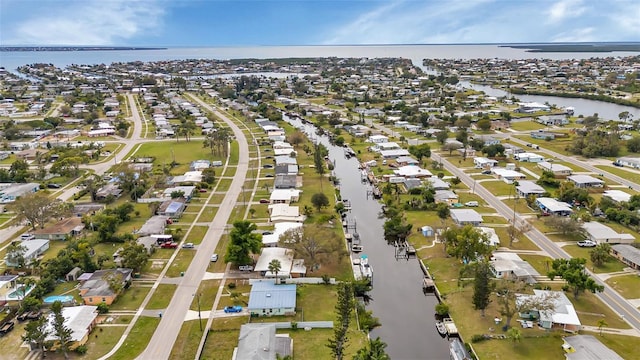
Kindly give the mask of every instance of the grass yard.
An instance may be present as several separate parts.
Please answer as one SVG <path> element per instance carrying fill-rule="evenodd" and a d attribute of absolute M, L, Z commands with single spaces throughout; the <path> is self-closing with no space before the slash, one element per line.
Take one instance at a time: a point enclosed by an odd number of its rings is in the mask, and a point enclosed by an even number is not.
<path fill-rule="evenodd" d="M 77 356 L 78 359 L 97 359 L 111 350 L 119 340 L 126 328 L 125 326 L 112 327 L 114 326 L 104 327 L 98 326 L 93 331 L 89 337 L 87 343 L 86 343 L 88 350 L 86 354 L 82 356 Z M 76 359 L 76 356 L 72 357 Z"/>
<path fill-rule="evenodd" d="M 186 240 L 187 242 L 191 242 L 197 245 L 201 243 L 205 235 L 208 230 L 208 227 L 204 226 L 194 226 L 189 233 Z"/>
<path fill-rule="evenodd" d="M 594 267 L 592 261 L 591 263 L 590 254 L 591 248 L 583 248 L 576 245 L 567 245 L 562 248 L 573 257 L 576 258 L 585 258 L 587 261 L 585 265 L 588 269 L 592 269 L 596 273 L 605 273 L 621 271 L 626 267 L 623 263 L 616 259 L 611 257 L 611 260 L 605 263 L 600 267 Z"/>
<path fill-rule="evenodd" d="M 202 141 L 179 141 L 175 142 L 151 142 L 142 144 L 135 156 L 142 157 L 148 156 L 156 158 L 154 163 L 161 164 L 166 160 L 175 160 L 179 165 L 170 170 L 172 174 L 182 174 L 189 170 L 190 163 L 195 160 L 202 159 L 214 161 L 218 160 L 225 161 L 222 157 L 212 155 L 210 150 L 202 146 Z"/>
<path fill-rule="evenodd" d="M 198 349 L 202 334 L 198 320 L 184 321 L 172 350 L 169 359 L 181 360 L 184 359 L 194 359 Z M 202 327 L 204 327 L 206 320 L 203 320 Z"/>
<path fill-rule="evenodd" d="M 165 309 L 169 304 L 178 285 L 170 284 L 160 284 L 155 291 L 155 292 L 148 303 L 145 309 L 152 309 L 150 310 L 161 309 Z"/>
<path fill-rule="evenodd" d="M 244 317 L 231 317 L 225 318 L 214 319 L 212 327 L 208 334 L 202 354 L 201 359 L 204 360 L 227 360 L 231 358 L 235 347 L 237 346 L 240 326 L 246 323 L 247 319 Z M 298 356 L 297 349 L 296 347 L 296 356 Z"/>
<path fill-rule="evenodd" d="M 519 254 L 520 258 L 526 261 L 541 275 L 546 275 L 551 268 L 551 264 L 552 260 L 550 257 L 538 255 Z"/>
<path fill-rule="evenodd" d="M 497 196 L 507 196 L 509 195 L 514 196 L 515 192 L 515 188 L 513 184 L 508 184 L 501 180 L 497 180 L 493 181 L 484 181 L 477 184 L 482 186 L 493 194 Z"/>
<path fill-rule="evenodd" d="M 151 317 L 140 317 L 129 334 L 129 335 L 121 347 L 110 359 L 119 360 L 128 360 L 137 357 L 146 347 L 160 320 L 159 318 Z"/>
<path fill-rule="evenodd" d="M 215 298 L 217 294 L 220 283 L 220 280 L 204 280 L 200 282 L 197 294 L 200 294 L 200 298 L 194 297 L 190 309 L 196 311 L 198 310 L 198 301 L 201 310 L 210 310 L 213 306 Z"/>
<path fill-rule="evenodd" d="M 276 333 L 287 334 L 293 339 L 294 347 L 294 352 L 296 359 L 332 359 L 330 349 L 326 346 L 328 339 L 333 336 L 333 329 L 312 329 L 311 331 L 284 329 L 280 329 Z M 358 350 L 366 345 L 368 340 L 365 333 L 355 330 L 355 324 L 353 320 L 347 335 L 349 340 L 344 352 L 344 359 L 352 359 Z"/>
<path fill-rule="evenodd" d="M 478 343 L 472 344 L 480 359 L 504 359 L 507 355 L 509 360 L 521 360 L 530 359 L 543 360 L 560 359 L 564 357 L 564 352 L 561 347 L 563 342 L 561 333 L 554 333 L 549 335 L 542 333 L 528 336 L 531 329 L 520 329 L 523 333 L 523 337 L 520 342 L 515 345 L 507 339 L 500 340 L 494 339 Z"/>
<path fill-rule="evenodd" d="M 186 271 L 195 255 L 195 250 L 191 249 L 181 249 L 179 254 L 177 255 L 166 274 L 166 276 L 171 277 L 176 277 L 180 276 L 181 272 Z"/>
<path fill-rule="evenodd" d="M 609 327 L 613 328 L 626 329 L 631 328 L 625 321 L 621 319 L 619 315 L 612 310 L 595 296 L 596 295 L 587 291 L 580 294 L 576 300 L 571 293 L 566 293 L 567 296 L 573 304 L 577 312 L 582 325 L 593 326 L 598 326 L 598 321 L 604 317 Z"/>
<path fill-rule="evenodd" d="M 605 165 L 594 165 L 598 168 L 628 180 L 636 183 L 640 183 L 640 174 L 636 173 L 637 172 L 628 171 L 623 168 Z M 622 190 L 625 191 L 627 190 Z"/>
<path fill-rule="evenodd" d="M 546 126 L 543 125 L 534 121 L 529 120 L 531 121 L 525 121 L 511 122 L 511 128 L 517 131 L 524 131 L 535 130 L 544 129 Z"/>
<path fill-rule="evenodd" d="M 149 292 L 151 288 L 149 287 L 144 287 L 137 285 L 135 283 L 131 286 L 120 295 L 115 303 L 110 306 L 110 310 L 137 310 L 140 306 L 142 302 Z"/>
<path fill-rule="evenodd" d="M 335 321 L 335 307 L 337 296 L 336 286 L 332 285 L 318 285 L 302 284 L 298 286 L 297 307 L 303 311 L 305 321 Z"/>
<path fill-rule="evenodd" d="M 541 148 L 545 148 L 561 154 L 570 156 L 572 154 L 566 151 L 566 147 L 572 143 L 572 137 L 564 138 L 559 138 L 549 141 L 538 139 L 534 139 L 527 135 L 517 135 L 515 137 L 527 142 L 539 145 Z"/>
<path fill-rule="evenodd" d="M 636 299 L 640 298 L 640 277 L 634 274 L 630 275 L 617 276 L 607 279 L 606 283 L 613 287 L 619 294 L 628 299 Z"/>

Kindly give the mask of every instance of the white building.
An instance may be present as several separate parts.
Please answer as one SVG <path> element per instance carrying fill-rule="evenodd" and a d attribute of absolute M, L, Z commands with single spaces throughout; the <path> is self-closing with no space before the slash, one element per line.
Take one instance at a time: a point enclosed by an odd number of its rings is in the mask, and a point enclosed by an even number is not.
<path fill-rule="evenodd" d="M 536 205 L 544 212 L 553 215 L 565 216 L 570 215 L 573 211 L 571 207 L 568 203 L 559 201 L 553 198 L 544 197 L 540 197 L 536 199 Z"/>
<path fill-rule="evenodd" d="M 292 189 L 274 189 L 270 196 L 270 200 L 271 204 L 287 204 L 299 201 L 299 197 L 302 190 Z"/>
<path fill-rule="evenodd" d="M 519 161 L 537 163 L 544 161 L 544 157 L 538 154 L 525 152 L 525 153 L 514 154 L 514 159 L 518 160 Z"/>
<path fill-rule="evenodd" d="M 484 157 L 474 157 L 473 161 L 474 163 L 474 167 L 479 169 L 490 168 L 496 166 L 498 163 L 498 161 Z"/>
<path fill-rule="evenodd" d="M 619 244 L 621 243 L 626 244 L 630 244 L 635 242 L 634 236 L 630 234 L 622 234 L 618 233 L 609 227 L 603 224 L 596 221 L 591 221 L 583 223 L 583 227 L 587 233 L 588 239 L 593 241 L 599 244 L 602 243 Z"/>
<path fill-rule="evenodd" d="M 306 218 L 305 216 L 300 214 L 298 206 L 291 206 L 287 204 L 272 204 L 268 206 L 270 218 L 270 222 L 274 223 L 283 222 L 298 222 L 302 223 Z"/>
<path fill-rule="evenodd" d="M 631 197 L 631 195 L 623 191 L 619 190 L 608 190 L 604 191 L 603 196 L 605 196 L 611 199 L 616 202 L 620 203 L 621 202 L 629 202 Z"/>
<path fill-rule="evenodd" d="M 542 161 L 537 164 L 538 167 L 545 171 L 549 171 L 554 173 L 555 176 L 568 176 L 572 174 L 572 169 L 564 165 L 546 161 Z"/>

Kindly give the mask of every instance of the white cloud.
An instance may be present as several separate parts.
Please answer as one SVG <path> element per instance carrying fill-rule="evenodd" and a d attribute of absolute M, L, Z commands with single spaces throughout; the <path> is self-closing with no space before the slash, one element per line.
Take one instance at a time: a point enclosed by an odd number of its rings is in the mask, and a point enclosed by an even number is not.
<path fill-rule="evenodd" d="M 549 17 L 548 20 L 551 23 L 557 23 L 561 21 L 569 18 L 573 18 L 581 16 L 587 9 L 583 4 L 583 0 L 561 0 L 554 4 L 550 7 L 547 13 Z"/>
<path fill-rule="evenodd" d="M 620 26 L 623 30 L 628 32 L 632 35 L 634 35 L 636 39 L 640 39 L 640 2 L 625 2 L 620 4 L 620 9 L 611 16 L 611 20 Z"/>
<path fill-rule="evenodd" d="M 592 27 L 588 27 L 586 28 L 582 28 L 560 33 L 555 36 L 552 40 L 554 42 L 591 42 L 596 40 L 593 35 L 596 30 Z"/>
<path fill-rule="evenodd" d="M 154 0 L 135 1 L 131 0 L 100 0 L 86 1 L 72 2 L 43 2 L 40 9 L 31 16 L 27 15 L 26 19 L 16 24 L 12 30 L 12 34 L 2 42 L 9 44 L 68 45 L 116 45 L 128 39 L 146 32 L 154 32 L 161 26 L 164 13 L 164 9 L 161 2 Z"/>

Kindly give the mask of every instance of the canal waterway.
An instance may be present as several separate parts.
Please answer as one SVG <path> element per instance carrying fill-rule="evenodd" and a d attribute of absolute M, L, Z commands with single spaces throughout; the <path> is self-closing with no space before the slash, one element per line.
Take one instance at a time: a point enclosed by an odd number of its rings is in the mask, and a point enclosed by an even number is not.
<path fill-rule="evenodd" d="M 426 359 L 441 360 L 449 359 L 448 341 L 439 335 L 435 327 L 434 309 L 438 301 L 433 294 L 424 294 L 422 290 L 423 273 L 416 258 L 396 260 L 393 246 L 388 245 L 383 236 L 383 220 L 379 216 L 383 206 L 377 201 L 366 195 L 371 186 L 361 182 L 359 164 L 356 158 L 345 158 L 343 148 L 331 144 L 327 136 L 316 136 L 316 128 L 299 120 L 283 116 L 286 121 L 305 132 L 313 140 L 326 146 L 329 151 L 329 157 L 335 164 L 334 174 L 340 179 L 341 198 L 350 200 L 352 207 L 347 217 L 355 226 L 364 247 L 362 254 L 366 254 L 373 271 L 373 288 L 371 295 L 373 299 L 367 306 L 380 321 L 382 326 L 371 332 L 371 338 L 379 337 L 388 344 L 387 351 L 391 359 L 404 360 Z"/>
<path fill-rule="evenodd" d="M 535 102 L 543 104 L 547 102 L 550 104 L 554 104 L 561 108 L 572 107 L 575 109 L 574 115 L 592 116 L 596 112 L 599 117 L 608 120 L 619 120 L 619 113 L 626 111 L 633 115 L 633 120 L 640 119 L 640 109 L 629 106 L 620 105 L 601 101 L 587 99 L 573 98 L 567 98 L 550 96 L 536 95 L 526 95 L 512 94 L 501 89 L 496 89 L 490 86 L 486 85 L 473 84 L 466 81 L 460 81 L 463 87 L 481 91 L 490 96 L 501 97 L 505 96 L 508 97 L 514 96 L 523 102 Z"/>

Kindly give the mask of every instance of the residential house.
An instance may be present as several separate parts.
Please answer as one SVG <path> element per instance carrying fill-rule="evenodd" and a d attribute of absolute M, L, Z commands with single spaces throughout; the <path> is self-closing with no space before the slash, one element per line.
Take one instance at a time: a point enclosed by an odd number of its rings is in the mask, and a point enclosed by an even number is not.
<path fill-rule="evenodd" d="M 304 224 L 297 222 L 280 222 L 274 224 L 274 229 L 270 234 L 262 235 L 262 242 L 264 247 L 273 247 L 277 246 L 280 239 L 280 236 L 287 232 L 287 231 L 291 231 L 295 229 L 301 229 Z"/>
<path fill-rule="evenodd" d="M 514 154 L 514 159 L 515 159 L 519 161 L 537 163 L 544 161 L 544 157 L 538 154 L 525 152 L 523 153 Z"/>
<path fill-rule="evenodd" d="M 291 206 L 287 204 L 272 204 L 268 206 L 269 216 L 269 221 L 273 223 L 282 222 L 304 222 L 306 216 L 300 214 L 299 207 L 297 206 Z"/>
<path fill-rule="evenodd" d="M 483 145 L 485 146 L 496 145 L 501 143 L 500 139 L 492 136 L 490 135 L 476 135 L 472 138 L 483 141 Z"/>
<path fill-rule="evenodd" d="M 33 149 L 28 149 L 20 151 L 15 153 L 16 158 L 19 159 L 27 161 L 35 161 L 38 156 L 42 155 L 47 151 L 45 151 L 41 149 L 37 149 L 31 148 Z"/>
<path fill-rule="evenodd" d="M 494 247 L 498 247 L 501 243 L 499 238 L 494 228 L 484 227 L 478 227 L 477 229 L 485 236 L 487 237 L 487 242 L 490 246 Z"/>
<path fill-rule="evenodd" d="M 158 240 L 156 237 L 150 236 L 143 236 L 136 239 L 136 243 L 140 245 L 143 245 L 147 251 L 147 253 L 151 255 L 155 250 L 155 249 L 158 244 Z"/>
<path fill-rule="evenodd" d="M 270 196 L 270 204 L 287 204 L 299 201 L 299 197 L 302 190 L 292 189 L 274 189 Z"/>
<path fill-rule="evenodd" d="M 489 159 L 485 157 L 474 157 L 473 159 L 474 167 L 478 169 L 488 169 L 498 165 L 498 161 L 493 159 Z"/>
<path fill-rule="evenodd" d="M 536 309 L 529 309 L 525 312 L 519 313 L 520 317 L 527 319 L 538 319 L 539 325 L 545 329 L 561 329 L 567 332 L 574 333 L 580 331 L 582 327 L 574 306 L 563 291 L 559 291 L 539 290 L 533 289 L 534 295 L 522 294 L 517 294 L 516 299 L 516 304 L 521 304 L 527 301 L 532 297 L 537 298 L 534 302 L 545 301 L 552 301 L 554 305 L 554 309 L 547 311 L 539 311 Z"/>
<path fill-rule="evenodd" d="M 635 237 L 630 234 L 618 233 L 608 226 L 596 221 L 590 221 L 582 224 L 583 228 L 586 232 L 588 239 L 597 243 L 621 244 L 622 243 L 627 244 L 631 244 L 635 242 Z"/>
<path fill-rule="evenodd" d="M 275 157 L 275 164 L 276 166 L 285 165 L 297 165 L 297 159 L 288 155 L 281 155 Z"/>
<path fill-rule="evenodd" d="M 278 278 L 282 279 L 302 277 L 306 276 L 306 272 L 307 270 L 303 259 L 294 259 L 294 251 L 290 249 L 278 247 L 267 247 L 262 249 L 259 257 L 253 270 L 265 277 L 272 278 L 277 275 L 269 271 L 269 263 L 274 260 L 278 260 L 281 265 L 281 270 L 277 273 Z M 303 228 L 297 228 L 300 232 Z M 295 229 L 291 225 L 290 229 Z"/>
<path fill-rule="evenodd" d="M 164 231 L 169 217 L 159 215 L 155 215 L 148 219 L 142 226 L 139 230 L 135 231 L 136 234 L 141 236 L 154 235 L 164 234 Z"/>
<path fill-rule="evenodd" d="M 604 181 L 594 177 L 587 175 L 573 175 L 566 178 L 575 184 L 578 188 L 601 187 L 603 187 L 605 183 Z"/>
<path fill-rule="evenodd" d="M 69 237 L 78 235 L 85 227 L 80 217 L 75 216 L 69 218 L 63 219 L 52 225 L 47 226 L 42 229 L 39 228 L 31 232 L 36 239 L 61 240 L 65 240 Z"/>
<path fill-rule="evenodd" d="M 530 195 L 539 196 L 547 192 L 546 190 L 532 181 L 522 180 L 523 181 L 518 181 L 518 185 L 516 187 L 516 192 L 519 197 L 525 198 Z"/>
<path fill-rule="evenodd" d="M 451 209 L 450 214 L 454 222 L 459 226 L 463 226 L 469 224 L 475 226 L 479 226 L 483 221 L 482 216 L 476 211 L 472 209 Z"/>
<path fill-rule="evenodd" d="M 97 323 L 98 312 L 97 311 L 97 306 L 90 306 L 82 305 L 84 306 L 62 307 L 62 315 L 65 320 L 64 322 L 64 326 L 71 331 L 71 338 L 70 349 L 72 350 L 86 343 L 91 332 Z M 48 335 L 45 340 L 54 342 L 54 346 L 50 350 L 54 350 L 56 347 L 55 343 L 57 340 L 54 329 L 54 313 L 49 313 L 47 320 Z"/>
<path fill-rule="evenodd" d="M 566 216 L 570 215 L 573 211 L 571 207 L 568 203 L 559 201 L 553 198 L 543 197 L 538 197 L 535 202 L 538 207 L 543 212 L 551 215 Z"/>
<path fill-rule="evenodd" d="M 573 170 L 565 165 L 559 164 L 553 162 L 543 161 L 536 164 L 540 169 L 551 172 L 557 177 L 563 177 L 570 176 Z"/>
<path fill-rule="evenodd" d="M 113 290 L 110 281 L 117 281 L 124 288 L 126 284 L 131 282 L 131 277 L 132 269 L 124 268 L 117 268 L 115 269 L 97 270 L 89 276 L 82 276 L 84 280 L 80 286 L 79 291 L 85 305 L 96 305 L 103 303 L 110 305 L 116 300 L 119 292 Z"/>
<path fill-rule="evenodd" d="M 509 252 L 494 252 L 491 257 L 492 271 L 495 277 L 500 279 L 519 280 L 531 284 L 536 282 L 536 278 L 541 275 L 531 266 L 529 262 L 522 260 L 517 253 Z"/>
<path fill-rule="evenodd" d="M 193 171 L 201 171 L 210 167 L 211 165 L 211 161 L 207 160 L 196 160 L 191 162 L 190 166 L 190 170 Z"/>
<path fill-rule="evenodd" d="M 277 189 L 293 189 L 297 187 L 298 187 L 298 179 L 297 175 L 291 174 L 277 174 L 275 177 L 274 184 L 274 188 Z"/>
<path fill-rule="evenodd" d="M 232 360 L 275 360 L 279 358 L 291 357 L 293 353 L 293 339 L 287 334 L 276 334 L 276 326 L 273 324 L 250 323 L 241 325 L 238 344 L 233 353 Z"/>
<path fill-rule="evenodd" d="M 275 168 L 275 174 L 277 175 L 281 174 L 286 175 L 297 175 L 299 171 L 299 169 L 298 165 L 294 164 L 287 164 L 283 165 L 276 165 Z"/>
<path fill-rule="evenodd" d="M 375 144 L 384 143 L 389 141 L 389 139 L 387 136 L 381 135 L 371 135 L 367 140 L 367 141 Z"/>
<path fill-rule="evenodd" d="M 15 201 L 19 197 L 28 194 L 37 192 L 40 188 L 40 184 L 35 183 L 17 184 L 13 183 L 4 183 L 0 185 L 0 203 L 9 203 Z"/>
<path fill-rule="evenodd" d="M 19 275 L 0 275 L 0 304 L 3 305 L 11 301 L 20 301 L 34 289 L 34 286 L 28 287 L 26 292 L 27 293 L 23 294 L 23 290 L 25 289 L 25 285 L 18 283 Z"/>
<path fill-rule="evenodd" d="M 415 188 L 418 188 L 422 186 L 422 182 L 420 179 L 414 178 L 404 178 L 403 182 L 402 183 L 404 187 L 405 191 L 409 192 L 411 190 Z"/>
<path fill-rule="evenodd" d="M 112 197 L 116 198 L 120 197 L 123 191 L 124 190 L 120 189 L 119 184 L 118 184 L 114 182 L 110 182 L 101 188 L 96 192 L 96 200 L 101 201 L 103 201 L 110 197 Z"/>
<path fill-rule="evenodd" d="M 562 115 L 545 115 L 537 117 L 537 122 L 546 126 L 561 126 L 569 124 L 569 120 L 566 116 Z"/>
<path fill-rule="evenodd" d="M 253 282 L 249 297 L 248 310 L 251 316 L 293 315 L 296 311 L 296 284 L 285 284 L 277 285 L 272 281 L 258 281 Z"/>
<path fill-rule="evenodd" d="M 539 130 L 538 131 L 534 131 L 530 132 L 530 134 L 531 138 L 535 139 L 546 140 L 551 140 L 555 139 L 556 134 L 555 133 Z"/>
<path fill-rule="evenodd" d="M 600 342 L 594 335 L 575 335 L 562 338 L 564 342 L 562 346 L 565 352 L 565 356 L 566 360 L 623 360 L 623 358 Z"/>
<path fill-rule="evenodd" d="M 403 156 L 396 159 L 395 160 L 396 164 L 400 166 L 406 166 L 419 165 L 420 163 L 419 161 L 410 156 Z"/>
<path fill-rule="evenodd" d="M 626 202 L 630 202 L 631 195 L 623 191 L 619 190 L 608 190 L 604 191 L 603 196 L 607 197 L 612 200 L 618 203 Z"/>
<path fill-rule="evenodd" d="M 171 184 L 193 184 L 202 182 L 202 177 L 203 179 L 202 172 L 200 171 L 188 171 L 181 175 L 175 176 L 170 180 Z"/>
<path fill-rule="evenodd" d="M 611 254 L 625 264 L 632 268 L 636 270 L 640 270 L 640 249 L 630 245 L 624 244 L 620 244 L 618 245 L 613 245 L 611 248 Z"/>
<path fill-rule="evenodd" d="M 459 197 L 457 194 L 450 190 L 436 190 L 435 193 L 434 198 L 436 203 L 444 203 L 448 205 L 451 205 L 458 202 Z"/>
<path fill-rule="evenodd" d="M 384 160 L 385 159 L 396 159 L 400 157 L 407 156 L 411 155 L 410 154 L 407 149 L 393 149 L 391 150 L 381 150 L 380 153 Z"/>
<path fill-rule="evenodd" d="M 428 185 L 432 187 L 435 190 L 447 190 L 450 188 L 450 184 L 437 177 L 431 177 L 426 179 Z"/>
<path fill-rule="evenodd" d="M 621 165 L 633 168 L 640 169 L 640 157 L 621 157 L 616 159 L 616 163 L 617 163 Z"/>
<path fill-rule="evenodd" d="M 510 184 L 516 181 L 525 179 L 526 177 L 525 175 L 517 171 L 509 169 L 503 168 L 493 167 L 491 170 L 494 175 L 499 179 L 501 179 L 507 183 Z"/>
<path fill-rule="evenodd" d="M 178 198 L 162 202 L 157 211 L 157 215 L 161 215 L 173 219 L 179 219 L 182 215 L 186 207 L 185 200 L 182 198 Z"/>
<path fill-rule="evenodd" d="M 49 240 L 43 239 L 35 239 L 21 242 L 20 245 L 24 248 L 24 252 L 23 256 L 24 260 L 24 264 L 28 266 L 34 259 L 36 259 L 49 249 Z M 5 265 L 8 267 L 16 267 L 20 265 L 8 257 L 8 255 L 5 255 Z"/>
<path fill-rule="evenodd" d="M 162 199 L 171 199 L 173 195 L 178 193 L 182 193 L 181 197 L 184 198 L 187 203 L 192 199 L 194 194 L 196 191 L 196 186 L 176 186 L 167 188 L 162 191 Z"/>
<path fill-rule="evenodd" d="M 429 171 L 418 166 L 412 165 L 403 166 L 393 171 L 395 175 L 407 178 L 416 178 L 431 177 L 433 174 Z"/>

